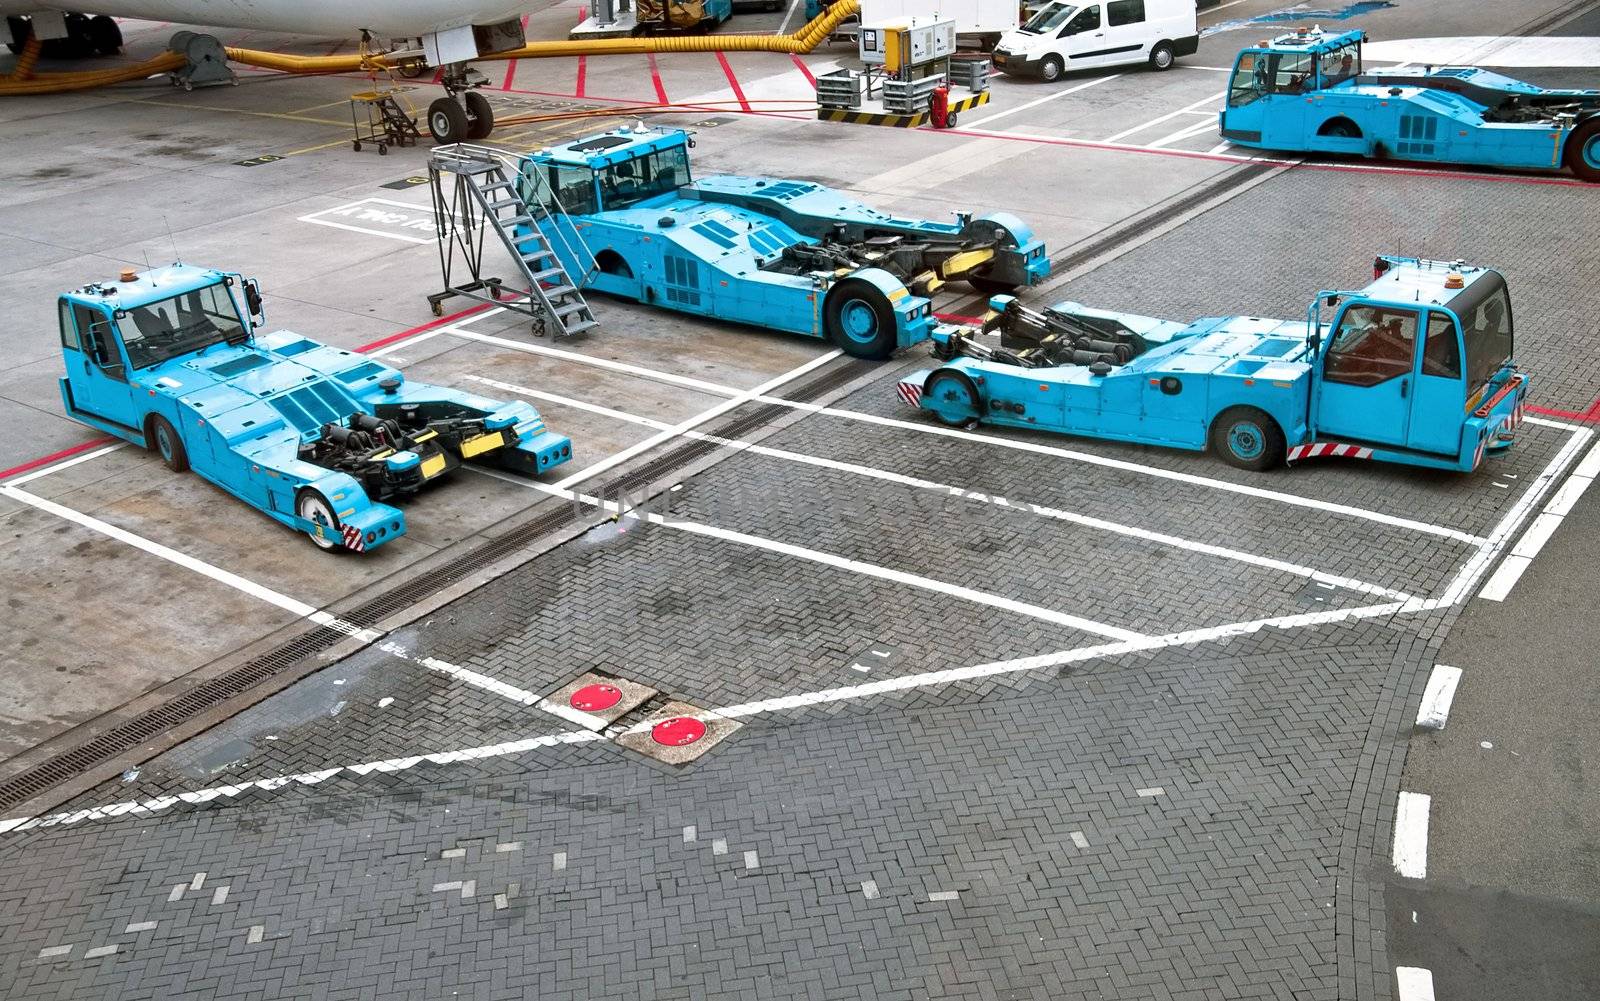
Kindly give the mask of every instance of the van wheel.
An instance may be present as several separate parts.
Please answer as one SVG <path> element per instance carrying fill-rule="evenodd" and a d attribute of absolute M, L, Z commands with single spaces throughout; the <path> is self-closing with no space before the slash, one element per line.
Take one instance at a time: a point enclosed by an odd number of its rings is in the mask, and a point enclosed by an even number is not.
<path fill-rule="evenodd" d="M 1175 53 L 1172 44 L 1166 41 L 1160 41 L 1152 49 L 1149 56 L 1149 65 L 1153 70 L 1162 71 L 1169 69 L 1175 63 Z"/>
<path fill-rule="evenodd" d="M 1064 71 L 1064 65 L 1060 57 L 1052 54 L 1044 57 L 1040 64 L 1039 72 L 1042 80 L 1046 82 L 1053 82 L 1060 79 Z"/>
<path fill-rule="evenodd" d="M 1212 423 L 1208 436 L 1211 449 L 1222 460 L 1238 468 L 1254 471 L 1262 471 L 1282 464 L 1287 446 L 1283 433 L 1271 416 L 1255 407 L 1239 406 L 1224 410 Z"/>
<path fill-rule="evenodd" d="M 181 473 L 187 471 L 190 467 L 185 447 L 182 440 L 169 421 L 159 415 L 153 415 L 150 419 L 147 438 L 151 448 L 159 454 L 167 466 L 174 472 Z"/>

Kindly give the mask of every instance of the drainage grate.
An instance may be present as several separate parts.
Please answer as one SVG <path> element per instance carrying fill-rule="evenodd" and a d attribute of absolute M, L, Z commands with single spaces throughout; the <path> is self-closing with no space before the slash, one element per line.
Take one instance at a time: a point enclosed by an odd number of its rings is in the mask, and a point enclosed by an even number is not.
<path fill-rule="evenodd" d="M 0 783 L 0 811 L 22 803 L 113 759 L 333 647 L 348 634 L 336 628 L 318 626 L 279 647 L 227 673 L 204 682 L 168 702 L 124 722 Z M 367 629 L 578 520 L 581 508 L 567 504 L 456 557 L 410 581 L 383 592 L 341 617 L 346 621 Z M 598 492 L 603 496 L 623 496 L 663 478 L 721 447 L 711 442 L 695 440 L 682 445 L 606 483 Z M 871 371 L 873 363 L 856 359 L 830 367 L 787 397 L 798 402 L 810 401 Z M 789 409 L 776 404 L 766 404 L 724 423 L 714 434 L 735 440 L 751 433 Z"/>

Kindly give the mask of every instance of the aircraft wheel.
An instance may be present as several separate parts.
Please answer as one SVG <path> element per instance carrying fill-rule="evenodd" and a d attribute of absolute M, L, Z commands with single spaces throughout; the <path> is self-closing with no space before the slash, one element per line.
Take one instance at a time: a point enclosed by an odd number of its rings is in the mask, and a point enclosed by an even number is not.
<path fill-rule="evenodd" d="M 182 440 L 168 420 L 157 414 L 150 419 L 148 440 L 152 448 L 160 454 L 166 465 L 174 472 L 181 473 L 187 471 L 190 467 L 185 447 Z"/>
<path fill-rule="evenodd" d="M 1225 410 L 1213 421 L 1208 436 L 1212 451 L 1225 462 L 1238 468 L 1254 471 L 1262 471 L 1282 464 L 1287 446 L 1283 433 L 1271 416 L 1257 408 L 1246 406 L 1237 406 Z"/>
<path fill-rule="evenodd" d="M 1600 182 L 1600 118 L 1590 120 L 1575 130 L 1568 142 L 1567 162 L 1574 174 L 1581 179 L 1590 182 Z"/>
<path fill-rule="evenodd" d="M 897 342 L 896 314 L 883 292 L 869 282 L 858 279 L 846 279 L 835 286 L 826 299 L 824 311 L 825 326 L 829 339 L 844 352 L 856 357 L 871 359 L 883 359 L 890 356 Z"/>
<path fill-rule="evenodd" d="M 479 92 L 469 91 L 464 96 L 467 115 L 470 122 L 466 137 L 470 140 L 480 140 L 488 138 L 494 128 L 494 114 L 490 102 Z"/>
<path fill-rule="evenodd" d="M 429 131 L 436 144 L 445 145 L 463 141 L 468 137 L 470 127 L 466 110 L 461 103 L 448 96 L 433 101 L 429 106 L 428 119 Z"/>
<path fill-rule="evenodd" d="M 965 427 L 975 421 L 982 412 L 981 402 L 975 386 L 969 377 L 960 371 L 946 369 L 933 372 L 924 387 L 923 403 L 941 423 L 951 427 Z"/>
<path fill-rule="evenodd" d="M 320 492 L 314 489 L 305 489 L 300 493 L 296 505 L 296 513 L 301 519 L 313 522 L 325 529 L 320 533 L 308 532 L 308 536 L 313 544 L 324 551 L 330 551 L 343 548 L 339 523 L 332 506 Z"/>
<path fill-rule="evenodd" d="M 89 19 L 86 30 L 89 43 L 100 56 L 115 55 L 123 49 L 123 38 L 119 26 L 115 20 L 105 15 L 97 15 Z"/>

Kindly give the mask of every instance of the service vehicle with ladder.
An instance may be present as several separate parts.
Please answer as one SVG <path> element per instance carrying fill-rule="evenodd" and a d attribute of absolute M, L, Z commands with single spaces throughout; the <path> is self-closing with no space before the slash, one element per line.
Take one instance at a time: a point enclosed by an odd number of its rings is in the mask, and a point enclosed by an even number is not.
<path fill-rule="evenodd" d="M 989 295 L 1039 283 L 1050 271 L 1045 247 L 1019 219 L 1006 213 L 959 214 L 953 224 L 894 217 L 810 181 L 748 176 L 690 177 L 688 132 L 637 125 L 569 142 L 522 156 L 520 191 L 529 208 L 518 232 L 531 239 L 535 225 L 568 274 L 586 276 L 586 288 L 681 312 L 828 339 L 851 355 L 876 359 L 928 338 L 936 326 L 929 297 L 947 282 L 961 281 Z"/>
<path fill-rule="evenodd" d="M 386 501 L 412 496 L 468 460 L 535 477 L 569 460 L 571 441 L 548 430 L 538 412 L 525 402 L 502 403 L 468 393 L 407 381 L 401 372 L 369 357 L 312 341 L 292 332 L 258 333 L 265 316 L 258 284 L 237 274 L 179 264 L 142 272 L 125 270 L 118 281 L 91 284 L 59 297 L 59 329 L 66 371 L 59 388 L 69 417 L 158 453 L 173 471 L 192 471 L 293 530 L 304 531 L 319 548 L 371 551 L 406 533 L 404 514 Z"/>
<path fill-rule="evenodd" d="M 1310 27 L 1243 50 L 1236 59 L 1218 122 L 1222 137 L 1236 145 L 1271 150 L 1340 154 L 1522 169 L 1569 170 L 1585 181 L 1600 181 L 1600 89 L 1545 89 L 1475 67 L 1412 67 L 1367 71 L 1362 62 L 1363 31 L 1330 34 Z"/>
<path fill-rule="evenodd" d="M 1200 319 L 1188 324 L 1064 303 L 1041 312 L 1025 308 L 1013 297 L 997 296 L 983 330 L 940 331 L 933 339 L 939 367 L 914 373 L 897 383 L 901 398 L 953 427 L 981 423 L 1212 452 L 1232 465 L 1259 471 L 1309 457 L 1342 456 L 1461 471 L 1475 471 L 1487 452 L 1507 447 L 1522 418 L 1530 378 L 1514 366 L 1512 315 L 1506 282 L 1497 270 L 1386 255 L 1375 260 L 1373 281 L 1358 292 L 1321 291 L 1302 321 L 1241 316 Z M 1329 325 L 1322 322 L 1322 308 L 1338 308 Z"/>

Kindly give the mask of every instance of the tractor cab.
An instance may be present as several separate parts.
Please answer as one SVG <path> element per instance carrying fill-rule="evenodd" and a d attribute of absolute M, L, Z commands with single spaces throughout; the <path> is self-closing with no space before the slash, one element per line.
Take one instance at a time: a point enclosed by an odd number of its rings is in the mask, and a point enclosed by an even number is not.
<path fill-rule="evenodd" d="M 1315 435 L 1438 455 L 1470 457 L 1479 442 L 1464 440 L 1463 427 L 1488 400 L 1496 402 L 1521 381 L 1512 363 L 1514 343 L 1511 306 L 1505 280 L 1497 271 L 1456 262 L 1446 263 L 1394 257 L 1378 257 L 1373 282 L 1358 293 L 1323 293 L 1310 309 L 1311 339 L 1315 364 L 1313 420 Z M 1319 318 L 1323 304 L 1338 306 L 1333 322 L 1324 329 Z"/>
<path fill-rule="evenodd" d="M 525 200 L 546 200 L 553 196 L 567 215 L 584 216 L 633 208 L 675 193 L 690 181 L 687 133 L 681 130 L 652 130 L 639 125 L 543 149 L 522 159 L 520 192 Z"/>
<path fill-rule="evenodd" d="M 1286 106 L 1304 102 L 1303 96 L 1354 82 L 1362 72 L 1362 45 L 1366 37 L 1360 30 L 1328 35 L 1317 26 L 1261 42 L 1238 53 L 1230 79 L 1220 127 L 1226 137 L 1235 132 L 1242 141 L 1259 141 L 1264 121 L 1271 115 L 1282 115 Z"/>
<path fill-rule="evenodd" d="M 146 382 L 160 384 L 164 367 L 188 361 L 222 347 L 244 345 L 253 333 L 252 315 L 262 320 L 260 294 L 254 282 L 213 270 L 175 265 L 138 274 L 131 269 L 123 271 L 118 282 L 94 283 L 61 296 L 58 302 L 58 322 L 66 373 L 62 384 L 70 411 L 124 428 L 139 429 L 145 409 L 135 397 Z M 241 312 L 233 291 L 241 286 L 249 312 Z"/>

